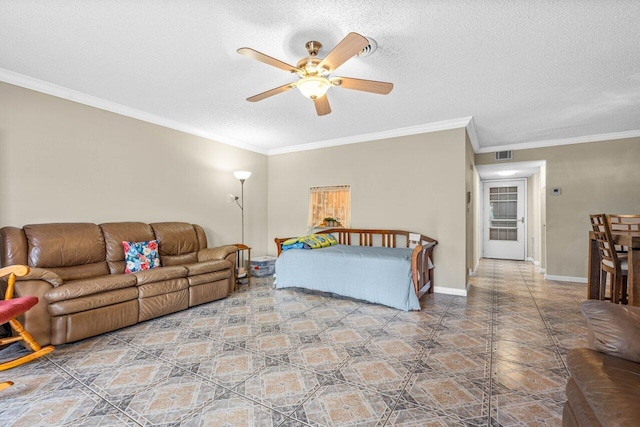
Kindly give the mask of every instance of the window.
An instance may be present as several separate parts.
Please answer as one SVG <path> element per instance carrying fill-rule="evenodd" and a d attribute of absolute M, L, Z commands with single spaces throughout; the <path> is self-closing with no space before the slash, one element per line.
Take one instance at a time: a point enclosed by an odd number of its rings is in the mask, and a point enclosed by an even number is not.
<path fill-rule="evenodd" d="M 309 208 L 309 227 L 315 227 L 320 226 L 323 222 L 325 218 L 333 218 L 339 223 L 338 226 L 342 226 L 348 228 L 350 225 L 350 185 L 311 187 L 310 191 Z"/>

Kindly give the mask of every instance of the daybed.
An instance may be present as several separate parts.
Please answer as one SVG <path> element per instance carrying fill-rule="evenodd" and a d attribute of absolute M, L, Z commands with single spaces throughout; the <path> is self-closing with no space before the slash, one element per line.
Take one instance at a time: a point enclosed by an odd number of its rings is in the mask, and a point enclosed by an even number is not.
<path fill-rule="evenodd" d="M 625 306 L 604 301 L 589 300 L 581 304 L 582 311 L 587 319 L 589 348 L 578 348 L 570 350 L 567 355 L 567 367 L 571 376 L 568 381 L 566 388 L 567 401 L 564 407 L 562 425 L 566 427 L 639 426 L 640 419 L 640 307 Z"/>
<path fill-rule="evenodd" d="M 200 226 L 179 222 L 168 222 L 149 224 L 137 222 L 122 222 L 101 224 L 81 223 L 38 224 L 21 227 L 6 227 L 0 229 L 0 261 L 2 266 L 21 264 L 31 267 L 29 274 L 16 280 L 15 296 L 38 296 L 39 303 L 24 315 L 24 325 L 41 345 L 52 344 L 56 345 L 76 341 L 225 297 L 234 290 L 236 246 L 207 247 L 206 235 Z M 125 275 L 125 258 L 123 242 L 146 242 L 158 240 L 158 253 L 161 266 Z"/>
<path fill-rule="evenodd" d="M 397 230 L 378 230 L 333 228 L 321 231 L 322 234 L 332 234 L 339 244 L 319 249 L 292 249 L 282 252 L 282 243 L 291 238 L 275 238 L 278 249 L 278 258 L 276 262 L 276 288 L 297 287 L 327 292 L 385 305 L 404 310 L 420 310 L 419 298 L 426 292 L 433 292 L 433 249 L 437 241 L 424 235 Z"/>

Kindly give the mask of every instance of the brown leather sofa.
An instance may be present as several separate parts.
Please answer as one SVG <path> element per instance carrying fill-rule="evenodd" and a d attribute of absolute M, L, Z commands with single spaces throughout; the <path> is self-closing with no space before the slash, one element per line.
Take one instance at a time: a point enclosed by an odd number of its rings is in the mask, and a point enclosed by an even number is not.
<path fill-rule="evenodd" d="M 583 303 L 581 307 L 588 323 L 589 348 L 571 349 L 567 355 L 567 366 L 571 375 L 566 388 L 567 401 L 563 413 L 563 426 L 640 426 L 640 307 L 630 307 L 603 301 L 591 300 Z"/>
<path fill-rule="evenodd" d="M 30 273 L 16 281 L 15 296 L 33 295 L 39 297 L 39 303 L 24 315 L 24 325 L 41 345 L 52 344 L 56 345 L 76 341 L 225 297 L 235 289 L 235 262 L 237 249 L 235 245 L 207 248 L 206 236 L 201 226 L 178 222 L 168 222 L 148 224 L 138 222 L 100 223 L 67 223 L 27 225 L 22 228 L 6 227 L 0 229 L 0 266 L 22 264 L 30 266 Z M 123 241 L 139 242 L 157 239 L 161 267 L 125 275 Z"/>

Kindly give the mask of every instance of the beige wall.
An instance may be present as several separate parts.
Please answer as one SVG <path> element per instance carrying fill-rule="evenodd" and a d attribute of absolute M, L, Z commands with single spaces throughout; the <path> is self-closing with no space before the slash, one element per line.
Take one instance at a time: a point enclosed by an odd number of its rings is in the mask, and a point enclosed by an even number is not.
<path fill-rule="evenodd" d="M 275 254 L 276 248 L 272 238 L 299 235 L 307 232 L 309 188 L 313 186 L 351 184 L 352 210 L 351 225 L 355 228 L 399 228 L 422 233 L 438 240 L 439 244 L 435 250 L 436 288 L 442 287 L 464 292 L 466 281 L 466 195 L 465 128 L 375 141 L 314 150 L 269 156 L 269 187 L 268 234 L 270 254 Z"/>
<path fill-rule="evenodd" d="M 541 204 L 547 208 L 541 213 L 542 219 L 541 223 L 546 225 L 546 229 L 541 229 L 541 241 L 546 240 L 546 271 L 552 278 L 585 280 L 587 273 L 587 254 L 588 232 L 590 225 L 588 215 L 592 213 L 640 213 L 640 142 L 640 138 L 626 139 L 514 151 L 514 161 L 546 160 L 546 182 L 541 177 L 541 188 L 545 189 L 541 196 Z M 493 153 L 476 154 L 476 165 L 493 163 Z M 551 188 L 561 188 L 562 195 L 557 196 L 549 195 Z"/>
<path fill-rule="evenodd" d="M 541 265 L 542 254 L 541 249 L 542 240 L 541 237 L 541 232 L 543 225 L 542 221 L 541 186 L 541 174 L 538 172 L 527 179 L 527 194 L 528 198 L 527 227 L 528 242 L 527 247 L 527 257 L 537 265 Z"/>
<path fill-rule="evenodd" d="M 0 226 L 20 226 L 32 223 L 84 221 L 97 223 L 115 221 L 182 221 L 200 224 L 206 231 L 211 245 L 239 242 L 241 237 L 240 209 L 225 198 L 228 193 L 240 194 L 240 185 L 231 172 L 240 169 L 250 170 L 254 174 L 245 184 L 246 210 L 246 242 L 254 247 L 254 255 L 266 254 L 267 164 L 266 156 L 145 122 L 0 82 Z"/>

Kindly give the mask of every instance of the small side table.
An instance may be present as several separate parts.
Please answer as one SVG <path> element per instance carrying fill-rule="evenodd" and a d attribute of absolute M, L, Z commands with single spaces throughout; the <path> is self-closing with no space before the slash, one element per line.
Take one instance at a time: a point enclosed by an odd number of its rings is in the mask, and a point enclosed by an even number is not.
<path fill-rule="evenodd" d="M 251 252 L 251 247 L 240 243 L 234 245 L 238 247 L 237 260 L 237 266 L 240 267 L 240 260 L 241 256 L 240 251 L 247 251 L 247 257 L 246 264 L 245 268 L 246 274 L 243 278 L 236 277 L 236 285 L 242 284 L 242 280 L 245 278 L 247 279 L 247 285 L 250 286 L 251 268 L 250 270 L 251 260 L 250 254 Z"/>

